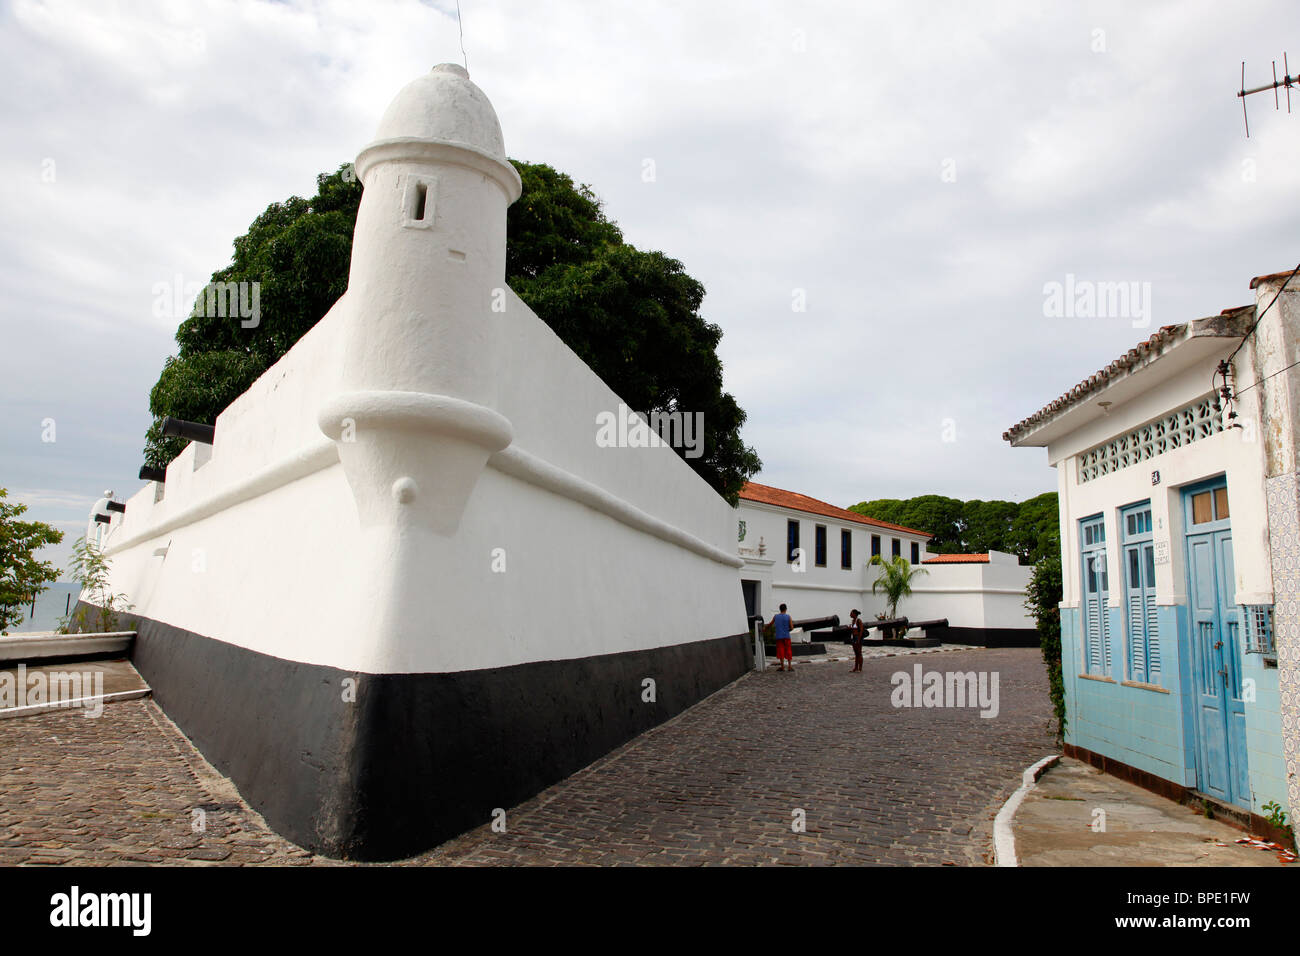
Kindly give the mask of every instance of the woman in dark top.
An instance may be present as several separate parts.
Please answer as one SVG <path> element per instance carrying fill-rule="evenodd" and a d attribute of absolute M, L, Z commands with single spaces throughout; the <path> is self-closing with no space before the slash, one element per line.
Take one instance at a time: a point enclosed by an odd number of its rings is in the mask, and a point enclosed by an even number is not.
<path fill-rule="evenodd" d="M 862 653 L 862 643 L 865 629 L 858 610 L 853 608 L 850 615 L 851 619 L 850 629 L 851 641 L 855 656 L 854 672 L 861 672 L 863 662 Z"/>

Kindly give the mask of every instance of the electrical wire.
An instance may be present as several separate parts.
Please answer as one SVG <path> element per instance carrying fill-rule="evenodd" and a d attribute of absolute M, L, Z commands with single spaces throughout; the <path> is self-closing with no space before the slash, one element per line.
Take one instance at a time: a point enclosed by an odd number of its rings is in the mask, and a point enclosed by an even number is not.
<path fill-rule="evenodd" d="M 1260 322 L 1280 296 L 1290 282 L 1300 270 L 1300 263 L 1287 278 L 1267 306 L 1257 317 L 1255 321 L 1234 350 L 1225 361 L 1230 363 L 1256 329 Z"/>
<path fill-rule="evenodd" d="M 1297 361 L 1268 375 L 1254 383 L 1250 385 L 1237 390 L 1236 394 L 1238 396 L 1244 392 L 1257 386 L 1277 375 L 1299 365 L 1300 361 Z"/>
<path fill-rule="evenodd" d="M 1255 331 L 1262 320 L 1300 270 L 1299 263 L 1283 283 L 1265 308 L 1257 316 L 1255 321 L 1229 356 L 1220 362 L 1212 376 L 1212 390 L 1221 394 L 1226 403 L 1234 403 L 1237 396 L 1276 375 L 1293 367 L 1300 362 L 1289 365 L 1244 388 L 1238 389 L 1234 395 L 1228 383 L 1228 374 L 1231 369 L 1231 362 Z M 1220 390 L 1215 380 L 1220 375 L 1223 379 L 1223 386 Z M 1228 408 L 1229 418 L 1238 417 L 1232 409 Z"/>

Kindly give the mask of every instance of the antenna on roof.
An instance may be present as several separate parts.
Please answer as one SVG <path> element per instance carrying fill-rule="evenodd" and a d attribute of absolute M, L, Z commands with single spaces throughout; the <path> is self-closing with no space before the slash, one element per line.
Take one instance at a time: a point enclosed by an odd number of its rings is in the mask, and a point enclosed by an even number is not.
<path fill-rule="evenodd" d="M 1277 79 L 1276 66 L 1276 61 L 1272 61 L 1273 69 L 1273 83 L 1249 89 L 1245 89 L 1245 61 L 1242 62 L 1242 73 L 1241 88 L 1236 95 L 1242 100 L 1243 114 L 1247 138 L 1249 138 L 1249 128 L 1245 97 L 1250 95 L 1272 89 L 1275 95 L 1275 109 L 1280 109 L 1280 100 L 1277 92 L 1279 88 L 1285 89 L 1289 114 L 1291 110 L 1291 99 L 1290 95 L 1292 87 L 1300 84 L 1300 77 L 1294 77 L 1289 74 L 1289 67 L 1286 54 L 1284 51 L 1284 74 L 1281 80 Z"/>
<path fill-rule="evenodd" d="M 464 67 L 468 74 L 467 57 L 465 51 L 463 39 L 463 25 L 461 15 L 459 0 L 457 0 L 456 4 L 458 27 Z"/>

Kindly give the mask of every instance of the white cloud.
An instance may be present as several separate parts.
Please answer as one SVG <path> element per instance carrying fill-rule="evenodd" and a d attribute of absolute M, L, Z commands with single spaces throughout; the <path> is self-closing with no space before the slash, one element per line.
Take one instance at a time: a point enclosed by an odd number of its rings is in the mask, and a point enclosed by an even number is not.
<path fill-rule="evenodd" d="M 1273 56 L 1282 3 L 1095 5 L 901 3 L 558 3 L 478 1 L 462 4 L 469 69 L 497 106 L 511 155 L 549 163 L 596 188 L 632 243 L 670 253 L 706 284 L 705 317 L 722 326 L 726 384 L 750 414 L 745 434 L 767 464 L 761 479 L 837 502 L 924 493 L 1021 498 L 1056 486 L 1039 453 L 1007 449 L 1000 433 L 1142 338 L 1129 325 L 1044 320 L 1041 286 L 1066 274 L 1158 282 L 1160 321 L 1176 321 L 1247 301 L 1249 277 L 1294 265 L 1299 121 L 1252 102 L 1252 140 L 1244 140 L 1235 90 L 1242 55 L 1257 75 Z M 105 4 L 67 0 L 18 0 L 0 12 L 0 82 L 10 91 L 0 118 L 0 205 L 7 228 L 0 237 L 1 328 L 14 367 L 0 384 L 0 464 L 12 484 L 51 492 L 33 512 L 77 499 L 134 483 L 148 401 L 176 322 L 152 316 L 153 285 L 178 275 L 199 282 L 229 261 L 232 240 L 271 202 L 314 191 L 314 176 L 354 157 L 397 89 L 437 62 L 462 59 L 453 3 L 320 0 Z M 51 414 L 61 422 L 58 447 L 40 447 L 32 424 Z M 960 441 L 939 442 L 941 419 L 958 417 Z M 792 289 L 806 289 L 808 313 L 791 312 Z M 1257 161 L 1256 182 L 1241 181 L 1244 158 Z M 656 160 L 656 182 L 640 179 L 644 158 Z M 1105 51 L 1093 51 L 1096 29 L 1105 30 Z M 56 181 L 41 181 L 51 158 Z M 940 176 L 952 159 L 956 181 Z"/>

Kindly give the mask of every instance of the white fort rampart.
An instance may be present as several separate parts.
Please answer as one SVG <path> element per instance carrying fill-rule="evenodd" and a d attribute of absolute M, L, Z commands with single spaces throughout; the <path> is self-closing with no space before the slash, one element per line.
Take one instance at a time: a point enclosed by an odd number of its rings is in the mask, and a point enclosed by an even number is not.
<path fill-rule="evenodd" d="M 113 519 L 104 540 L 116 590 L 127 594 L 134 614 L 222 642 L 295 661 L 375 674 L 450 672 L 660 648 L 744 631 L 732 510 L 668 447 L 606 448 L 596 442 L 598 414 L 617 412 L 621 401 L 504 285 L 506 210 L 521 189 L 490 103 L 459 66 L 443 65 L 407 86 L 395 99 L 355 167 L 366 188 L 357 221 L 348 291 L 322 320 L 217 419 L 213 447 L 192 444 L 168 466 L 165 485 L 142 488 Z"/>

